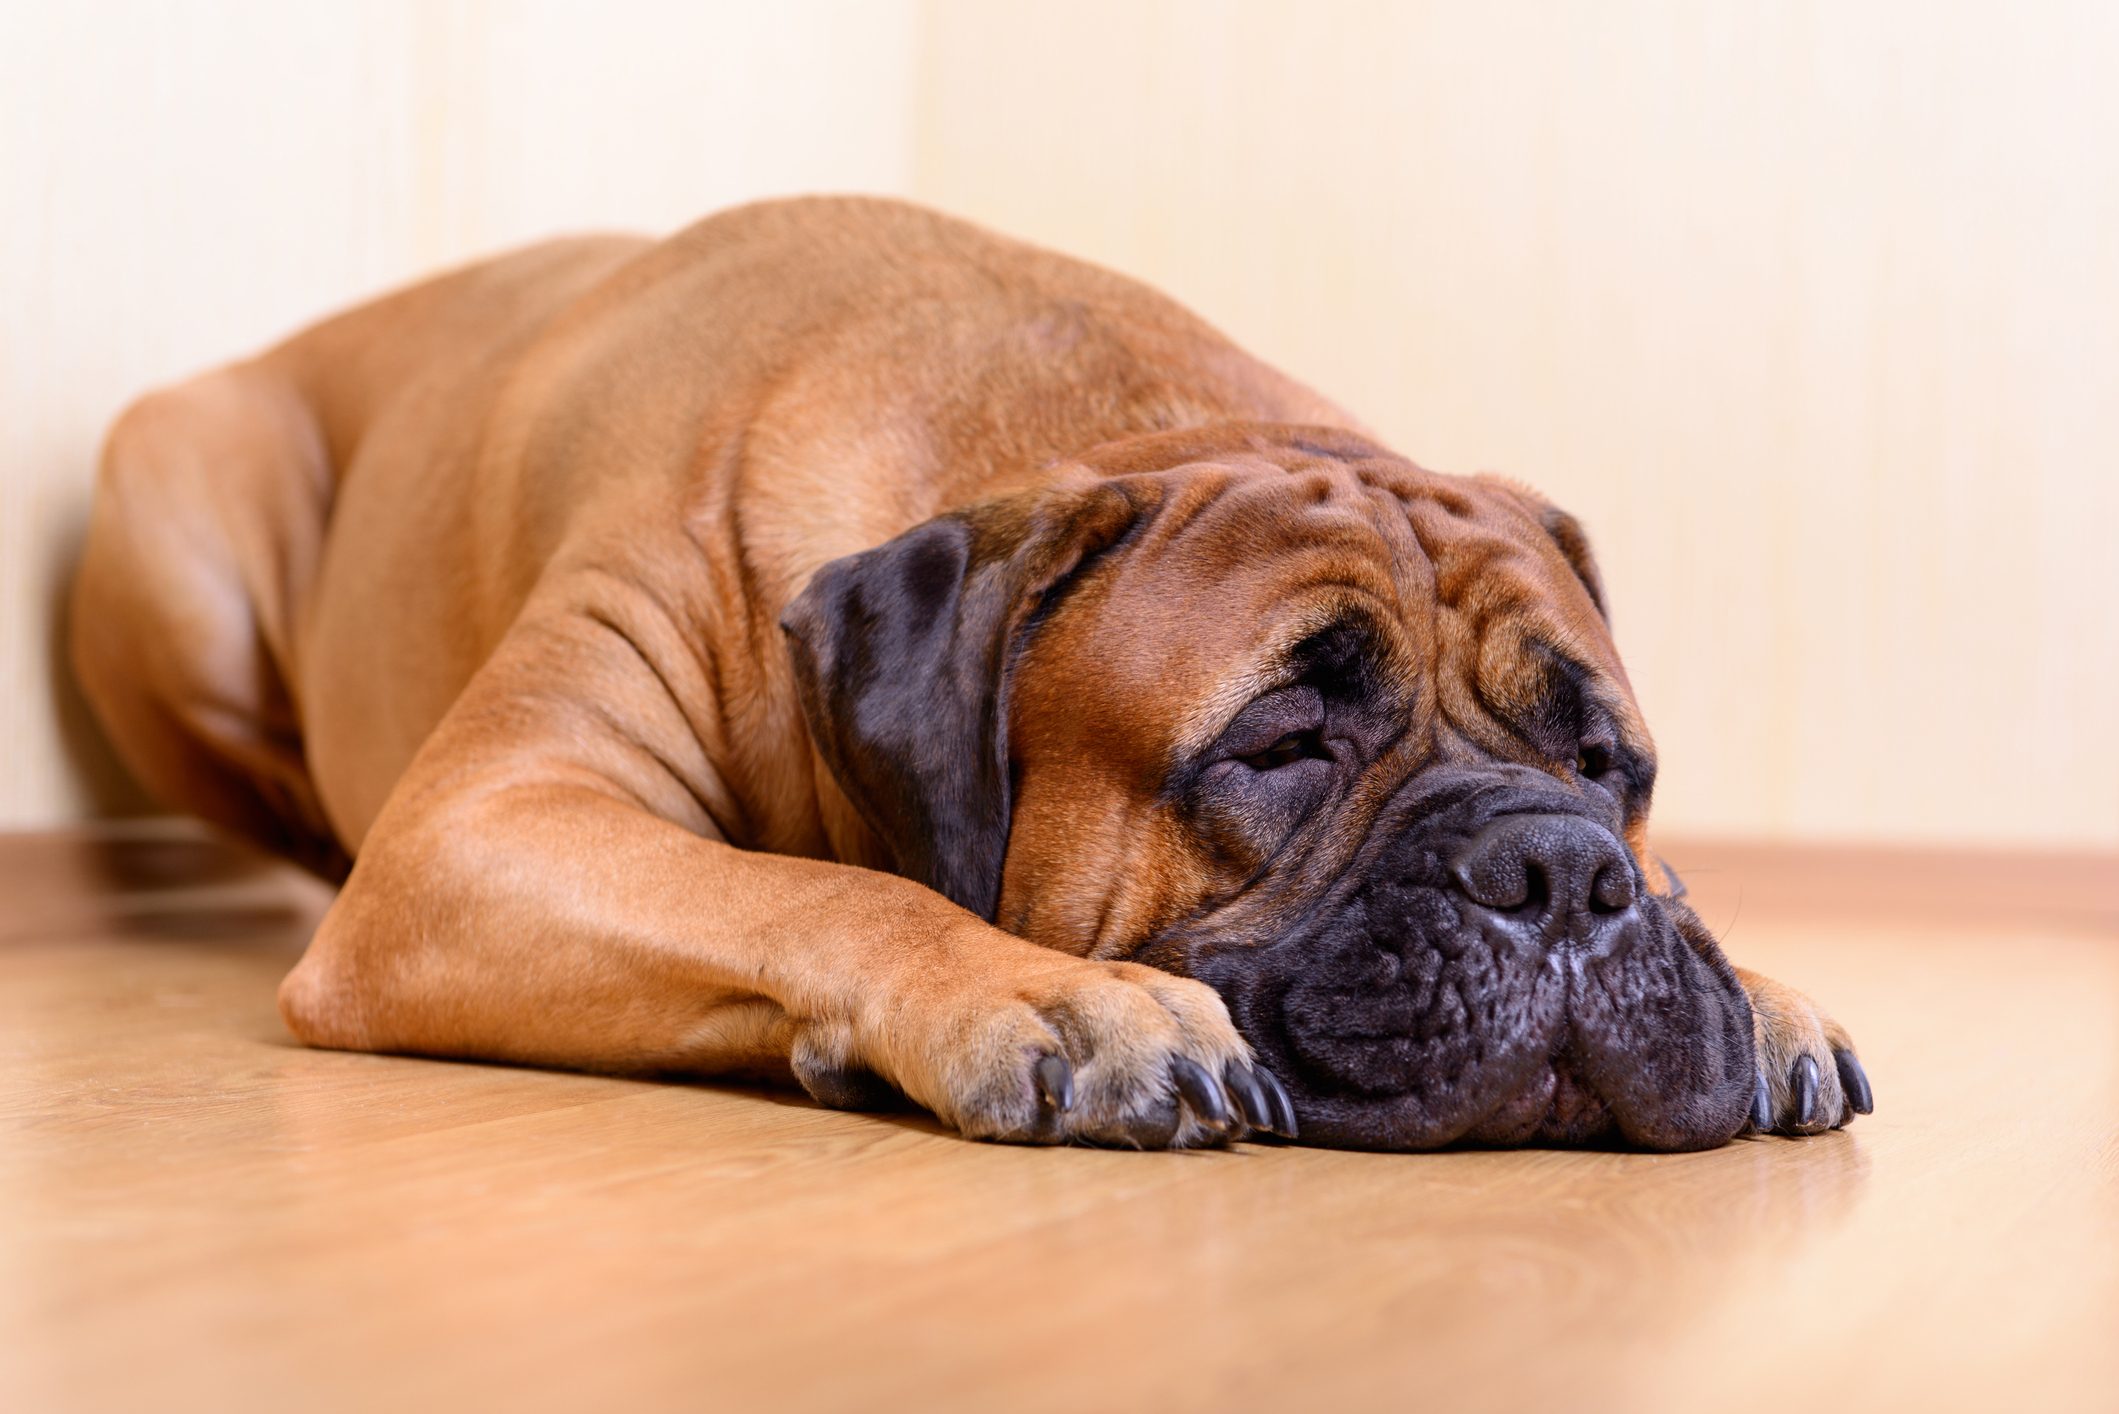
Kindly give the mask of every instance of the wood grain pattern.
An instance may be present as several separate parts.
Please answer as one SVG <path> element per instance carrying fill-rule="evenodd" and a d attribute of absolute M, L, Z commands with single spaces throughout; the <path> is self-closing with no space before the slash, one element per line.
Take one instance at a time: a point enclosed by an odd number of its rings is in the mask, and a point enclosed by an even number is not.
<path fill-rule="evenodd" d="M 2043 914 L 2008 860 L 1850 864 L 1845 876 L 1881 879 L 1883 910 L 1803 894 L 1803 868 L 1772 852 L 1674 844 L 1710 917 L 1737 907 L 1734 952 L 1814 990 L 1855 1028 L 1879 1091 L 1879 1111 L 1840 1135 L 1676 1156 L 1543 1152 L 1383 1156 L 1261 1147 L 1178 1155 L 1024 1150 L 962 1143 L 915 1117 L 822 1112 L 795 1095 L 297 1050 L 279 1029 L 271 994 L 322 898 L 311 885 L 170 826 L 110 837 L 13 837 L 0 851 L 0 1407 L 24 1410 L 508 1407 L 1061 1408 L 2110 1408 L 2119 1308 L 2119 918 L 2111 858 L 2068 908 Z M 1925 896 L 1969 901 L 1939 910 L 1891 903 Z"/>

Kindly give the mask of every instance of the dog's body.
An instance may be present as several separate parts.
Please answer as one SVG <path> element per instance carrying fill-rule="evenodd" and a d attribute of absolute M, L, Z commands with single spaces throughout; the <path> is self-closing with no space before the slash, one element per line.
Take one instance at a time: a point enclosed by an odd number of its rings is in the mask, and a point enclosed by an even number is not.
<path fill-rule="evenodd" d="M 335 877 L 357 864 L 281 998 L 288 1024 L 310 1043 L 610 1069 L 793 1075 L 829 1103 L 861 1103 L 883 1079 L 971 1134 L 1167 1144 L 1296 1127 L 1287 1095 L 1253 1053 L 1294 1079 L 1304 1127 L 1319 1138 L 1384 1146 L 1610 1135 L 1665 1148 L 1719 1142 L 1746 1125 L 1815 1133 L 1868 1103 L 1847 1038 L 1792 991 L 1730 972 L 1644 848 L 1650 749 L 1609 642 L 1580 529 L 1515 487 L 1429 475 L 1366 441 L 1348 416 L 1134 283 L 893 202 L 816 200 L 741 208 L 658 244 L 613 237 L 549 245 L 444 277 L 324 323 L 261 357 L 142 400 L 113 429 L 74 610 L 77 669 L 121 752 L 158 794 Z"/>

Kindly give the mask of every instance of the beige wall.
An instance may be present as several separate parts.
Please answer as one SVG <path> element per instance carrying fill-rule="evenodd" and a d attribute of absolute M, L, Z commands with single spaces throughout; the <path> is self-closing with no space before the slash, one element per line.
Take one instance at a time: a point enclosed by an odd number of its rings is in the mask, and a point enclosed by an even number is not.
<path fill-rule="evenodd" d="M 1499 469 L 1537 483 L 1588 521 L 1610 581 L 1619 635 L 1665 758 L 1659 817 L 1669 829 L 1810 837 L 2119 844 L 2119 74 L 2119 8 L 2096 3 L 1532 4 L 1073 4 L 1033 27 L 1006 6 L 947 0 L 927 8 L 917 185 L 923 197 L 1150 278 L 1355 411 L 1415 459 L 1446 470 Z"/>
<path fill-rule="evenodd" d="M 54 710 L 51 600 L 83 518 L 97 440 L 108 419 L 138 390 L 266 343 L 340 303 L 451 261 L 562 230 L 604 227 L 670 229 L 718 206 L 765 194 L 823 188 L 903 188 L 910 170 L 911 5 L 860 0 L 773 4 L 465 3 L 461 0 L 202 0 L 77 4 L 0 0 L 0 828 L 58 821 L 109 802 L 68 713 Z"/>
<path fill-rule="evenodd" d="M 738 198 L 814 187 L 904 191 L 1162 283 L 1261 352 L 1346 402 L 1405 451 L 1438 468 L 1500 468 L 1540 484 L 1591 523 L 1615 595 L 1621 640 L 1663 747 L 1666 828 L 1748 834 L 2119 846 L 2119 613 L 2119 259 L 2119 14 L 2099 5 L 1388 4 L 669 4 L 342 4 L 34 7 L 0 0 L 0 655 L 0 825 L 48 822 L 92 806 L 51 708 L 48 596 L 80 516 L 96 432 L 130 391 L 261 341 L 347 297 L 443 261 L 551 230 L 608 224 L 661 229 Z"/>

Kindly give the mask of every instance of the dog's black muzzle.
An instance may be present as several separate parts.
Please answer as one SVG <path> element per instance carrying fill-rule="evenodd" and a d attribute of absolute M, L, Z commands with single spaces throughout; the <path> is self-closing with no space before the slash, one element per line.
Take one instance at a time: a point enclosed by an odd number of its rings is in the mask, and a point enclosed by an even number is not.
<path fill-rule="evenodd" d="M 1415 776 L 1379 814 L 1356 858 L 1283 930 L 1264 944 L 1204 925 L 1189 942 L 1187 971 L 1219 989 L 1261 1058 L 1290 1083 L 1305 1138 L 1360 1148 L 1417 1149 L 1452 1143 L 1620 1143 L 1655 1149 L 1707 1148 L 1730 1139 L 1743 1125 L 1754 1085 L 1750 1005 L 1714 941 L 1684 904 L 1649 894 L 1612 811 L 1536 772 L 1505 768 Z"/>

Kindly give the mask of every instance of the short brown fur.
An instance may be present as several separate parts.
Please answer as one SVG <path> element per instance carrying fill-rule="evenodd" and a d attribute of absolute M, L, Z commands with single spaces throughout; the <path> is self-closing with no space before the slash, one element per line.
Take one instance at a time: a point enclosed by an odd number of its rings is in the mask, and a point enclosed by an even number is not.
<path fill-rule="evenodd" d="M 813 199 L 739 208 L 658 243 L 613 237 L 553 243 L 450 274 L 327 321 L 271 351 L 142 400 L 112 430 L 74 614 L 74 660 L 125 759 L 163 798 L 337 878 L 344 889 L 280 994 L 287 1025 L 309 1044 L 582 1067 L 825 1077 L 872 1072 L 969 1134 L 1136 1140 L 1127 1118 L 1164 1095 L 1172 1055 L 1221 1071 L 1249 1053 L 1213 990 L 1126 959 L 1143 938 L 1227 885 L 1229 869 L 1157 809 L 1152 792 L 1169 755 L 1240 704 L 1265 650 L 1258 629 L 1315 607 L 1249 549 L 1271 518 L 1181 529 L 1189 496 L 1211 517 L 1215 479 L 1275 473 L 1258 504 L 1346 502 L 1345 540 L 1306 546 L 1307 579 L 1429 606 L 1436 636 L 1395 650 L 1477 658 L 1458 676 L 1492 699 L 1519 690 L 1515 625 L 1527 616 L 1622 688 L 1625 679 L 1574 544 L 1541 523 L 1544 504 L 1518 487 L 1427 474 L 1366 442 L 1347 413 L 1243 353 L 1171 301 L 1117 277 L 894 202 Z M 996 926 L 905 878 L 817 754 L 777 622 L 818 568 L 947 511 L 1116 478 L 1159 478 L 1158 543 L 1092 568 L 1030 642 L 1008 719 L 1018 788 Z M 1400 478 L 1408 524 L 1447 581 L 1456 545 L 1503 545 L 1543 592 L 1489 603 L 1448 583 L 1385 582 L 1371 541 L 1397 531 L 1369 512 L 1352 461 Z M 1824 1056 L 1823 1117 L 1843 1108 L 1829 1056 L 1846 1039 L 1796 993 L 1753 977 L 1761 1054 Z M 1023 1058 L 1064 1045 L 1081 1061 L 1082 1101 L 1062 1123 L 1040 1118 Z M 1472 735 L 1489 729 L 1476 702 L 1431 703 Z M 1628 839 L 1652 882 L 1644 815 Z M 1122 600 L 1132 654 L 1102 617 Z M 1169 1143 L 1216 1137 L 1184 1117 Z M 1197 613 L 1210 579 L 1224 612 Z M 1625 732 L 1647 734 L 1624 691 Z"/>

